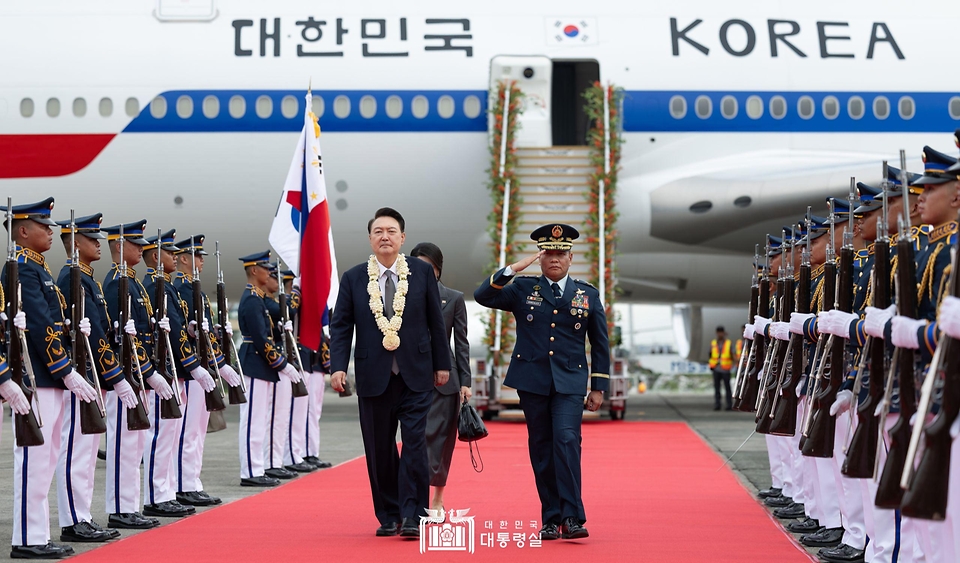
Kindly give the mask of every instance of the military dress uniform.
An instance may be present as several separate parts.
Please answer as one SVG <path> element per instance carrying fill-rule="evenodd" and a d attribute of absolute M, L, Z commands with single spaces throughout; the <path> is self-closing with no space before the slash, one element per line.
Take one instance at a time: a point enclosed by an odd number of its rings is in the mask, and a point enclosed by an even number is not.
<path fill-rule="evenodd" d="M 604 392 L 608 389 L 610 359 L 605 311 L 599 291 L 588 283 L 565 276 L 555 282 L 545 277 L 517 276 L 507 266 L 483 281 L 475 293 L 476 302 L 484 306 L 512 312 L 516 318 L 517 338 L 504 384 L 518 390 L 529 434 L 529 452 L 542 507 L 542 520 L 545 527 L 563 525 L 567 538 L 567 530 L 581 529 L 586 518 L 581 496 L 581 425 L 584 397 L 589 379 L 591 390 Z M 542 250 L 570 250 L 579 233 L 569 225 L 548 225 L 535 230 L 531 236 Z M 591 345 L 591 359 L 588 365 L 584 342 L 588 337 Z"/>
<path fill-rule="evenodd" d="M 319 458 L 320 434 L 319 422 L 321 417 L 325 386 L 325 376 L 331 374 L 331 366 L 329 336 L 322 332 L 320 350 L 310 355 L 312 373 L 308 375 L 309 379 L 307 383 L 309 394 L 308 401 L 307 418 L 304 430 L 304 461 L 314 465 L 319 468 L 330 468 L 333 464 Z M 329 311 L 324 313 L 324 324 L 328 325 Z"/>
<path fill-rule="evenodd" d="M 286 469 L 284 459 L 289 440 L 290 418 L 294 400 L 292 393 L 292 385 L 288 385 L 284 382 L 280 382 L 272 388 L 269 403 L 270 414 L 269 431 L 266 437 L 265 453 L 266 475 L 272 477 L 280 479 L 289 479 L 295 477 L 297 473 L 294 469 Z M 273 340 L 281 354 L 286 357 L 284 328 L 282 315 L 278 298 L 267 293 L 264 297 L 264 303 L 270 319 Z M 279 274 L 275 267 L 270 277 L 278 278 Z"/>

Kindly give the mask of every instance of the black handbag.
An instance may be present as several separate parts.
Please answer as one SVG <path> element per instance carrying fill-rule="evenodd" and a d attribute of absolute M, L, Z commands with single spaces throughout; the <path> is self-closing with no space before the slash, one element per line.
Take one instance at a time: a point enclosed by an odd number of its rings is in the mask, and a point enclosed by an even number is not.
<path fill-rule="evenodd" d="M 474 455 L 474 442 L 488 436 L 488 431 L 484 423 L 480 416 L 474 407 L 465 401 L 461 407 L 459 415 L 458 426 L 458 440 L 469 443 L 471 462 L 473 467 L 476 472 L 482 472 L 483 468 L 483 464 L 478 444 L 476 447 L 476 458 Z"/>

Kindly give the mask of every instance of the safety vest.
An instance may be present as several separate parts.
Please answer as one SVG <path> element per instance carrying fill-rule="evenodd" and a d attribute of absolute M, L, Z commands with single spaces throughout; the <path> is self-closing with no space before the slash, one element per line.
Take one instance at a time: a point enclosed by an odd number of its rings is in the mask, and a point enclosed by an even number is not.
<path fill-rule="evenodd" d="M 710 370 L 716 368 L 719 363 L 721 369 L 730 371 L 733 365 L 733 360 L 731 354 L 731 341 L 725 338 L 722 352 L 719 350 L 717 340 L 713 339 L 711 343 L 711 353 L 709 363 Z"/>

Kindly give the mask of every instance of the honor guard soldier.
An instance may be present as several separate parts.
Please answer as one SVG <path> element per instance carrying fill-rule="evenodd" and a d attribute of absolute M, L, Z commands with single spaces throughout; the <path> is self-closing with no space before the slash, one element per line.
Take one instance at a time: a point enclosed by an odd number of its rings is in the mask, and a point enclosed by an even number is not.
<path fill-rule="evenodd" d="M 20 300 L 25 318 L 13 319 L 13 326 L 25 332 L 26 345 L 35 385 L 33 406 L 41 423 L 42 443 L 34 446 L 14 448 L 14 511 L 11 558 L 59 558 L 74 554 L 72 548 L 50 542 L 48 494 L 62 444 L 61 435 L 64 418 L 73 416 L 63 408 L 71 402 L 73 393 L 83 402 L 92 402 L 96 397 L 95 390 L 71 365 L 65 345 L 63 310 L 66 304 L 42 255 L 51 248 L 53 235 L 51 228 L 57 224 L 49 218 L 55 199 L 49 198 L 39 203 L 13 206 L 4 224 L 17 247 L 16 252 L 19 274 L 19 288 L 6 288 L 8 300 Z M 2 277 L 5 285 L 10 273 L 5 265 Z"/>
<path fill-rule="evenodd" d="M 313 376 L 308 383 L 309 398 L 305 436 L 305 453 L 303 460 L 321 469 L 332 467 L 332 463 L 319 458 L 320 433 L 319 428 L 319 421 L 321 417 L 323 400 L 325 388 L 325 376 L 331 373 L 329 338 L 326 333 L 321 332 L 321 342 L 319 351 L 311 354 Z M 329 325 L 329 309 L 324 314 L 323 321 L 324 325 Z"/>
<path fill-rule="evenodd" d="M 289 420 L 292 401 L 292 389 L 285 385 L 274 386 L 270 402 L 271 419 L 269 436 L 267 436 L 266 455 L 265 463 L 267 467 L 265 475 L 279 479 L 291 479 L 297 475 L 297 470 L 284 468 L 284 455 L 287 445 Z M 284 326 L 283 317 L 278 299 L 278 293 L 280 288 L 279 273 L 275 264 L 271 264 L 264 297 L 265 304 L 271 319 L 273 338 L 281 353 L 286 357 Z"/>
<path fill-rule="evenodd" d="M 216 384 L 209 372 L 199 364 L 190 372 L 183 366 L 178 366 L 178 371 L 187 392 L 183 412 L 181 445 L 177 453 L 177 498 L 181 503 L 196 506 L 208 506 L 221 504 L 221 499 L 210 495 L 204 491 L 200 476 L 202 467 L 205 438 L 210 414 L 206 409 L 205 392 L 215 390 Z M 226 361 L 222 354 L 220 345 L 215 333 L 209 330 L 213 324 L 208 297 L 202 293 L 203 315 L 198 328 L 197 312 L 193 308 L 194 298 L 193 277 L 194 265 L 199 275 L 203 270 L 207 252 L 203 249 L 204 235 L 198 234 L 177 243 L 178 276 L 174 284 L 179 293 L 180 302 L 188 330 L 188 337 L 195 350 L 199 330 L 210 338 L 213 360 L 207 359 L 207 367 L 212 370 L 219 368 L 219 372 L 228 385 L 235 387 L 240 385 L 240 377 Z"/>
<path fill-rule="evenodd" d="M 150 345 L 152 308 L 144 287 L 137 278 L 134 267 L 142 261 L 142 247 L 148 244 L 143 237 L 146 220 L 104 228 L 113 262 L 103 284 L 109 318 L 113 319 L 115 355 L 121 356 L 124 339 L 133 339 L 131 378 L 147 380 L 156 374 L 145 346 Z M 141 430 L 129 430 L 128 419 L 142 400 L 143 393 L 133 408 L 125 403 L 116 388 L 106 394 L 107 425 L 106 460 L 106 511 L 108 515 L 108 526 L 112 528 L 147 529 L 159 525 L 159 520 L 141 515 L 140 467 L 145 447 L 146 433 Z M 128 278 L 126 295 L 119 295 L 121 274 L 125 271 Z M 129 318 L 121 325 L 119 312 L 129 302 Z"/>
<path fill-rule="evenodd" d="M 274 402 L 275 389 L 278 383 L 289 390 L 292 384 L 300 379 L 299 373 L 287 362 L 273 339 L 273 322 L 267 309 L 266 291 L 273 268 L 270 263 L 270 252 L 266 251 L 240 258 L 247 276 L 247 284 L 241 298 L 238 310 L 238 318 L 243 340 L 239 355 L 244 374 L 247 391 L 247 402 L 240 405 L 239 445 L 242 486 L 274 486 L 279 484 L 279 479 L 266 475 L 264 469 L 264 442 L 270 421 L 270 407 Z"/>
<path fill-rule="evenodd" d="M 160 339 L 169 339 L 174 365 L 168 359 L 169 354 L 151 354 L 156 373 L 153 377 L 159 380 L 147 394 L 146 405 L 150 420 L 150 428 L 145 431 L 147 444 L 144 449 L 143 513 L 148 516 L 183 517 L 195 512 L 194 507 L 181 505 L 176 499 L 176 472 L 175 453 L 180 442 L 182 416 L 175 418 L 162 418 L 161 401 L 176 401 L 174 388 L 164 374 L 176 376 L 176 368 L 181 367 L 188 370 L 198 367 L 199 363 L 193 348 L 186 338 L 184 314 L 180 306 L 180 295 L 173 286 L 172 275 L 176 269 L 174 254 L 179 249 L 174 245 L 175 229 L 160 235 L 147 238 L 143 251 L 143 260 L 147 268 L 143 280 L 144 289 L 154 312 L 162 310 L 166 313 L 152 324 L 152 352 L 158 349 Z M 160 303 L 156 288 L 161 266 L 165 303 Z"/>
<path fill-rule="evenodd" d="M 101 389 L 115 389 L 132 407 L 136 400 L 133 390 L 124 379 L 120 364 L 109 345 L 111 329 L 101 284 L 93 278 L 94 271 L 91 264 L 101 258 L 100 241 L 107 238 L 100 230 L 102 214 L 98 214 L 75 219 L 72 229 L 70 221 L 60 221 L 60 235 L 68 260 L 59 273 L 57 284 L 67 303 L 67 312 L 73 307 L 83 307 L 84 314 L 89 323 L 89 334 L 83 334 L 90 344 Z M 58 464 L 58 509 L 61 528 L 61 541 L 94 542 L 106 541 L 120 536 L 119 530 L 103 530 L 92 518 L 91 513 L 97 452 L 101 438 L 100 434 L 82 434 L 79 416 L 74 416 L 71 424 L 67 424 L 70 417 L 65 416 L 61 439 L 66 446 L 61 448 Z M 71 303 L 71 271 L 74 252 L 77 257 L 84 303 Z M 85 349 L 71 350 L 75 362 L 87 361 Z M 69 405 L 65 407 L 71 412 L 78 412 L 79 406 L 76 397 L 71 397 Z"/>
<path fill-rule="evenodd" d="M 581 424 L 588 379 L 591 384 L 585 407 L 591 411 L 599 410 L 609 383 L 610 356 L 605 312 L 599 291 L 584 281 L 571 279 L 567 274 L 573 258 L 572 246 L 579 233 L 570 225 L 550 224 L 537 229 L 530 235 L 541 251 L 490 275 L 475 292 L 475 300 L 483 306 L 512 312 L 516 318 L 517 338 L 504 384 L 517 389 L 529 433 L 529 453 L 542 506 L 541 539 L 571 539 L 587 537 L 586 519 L 581 497 Z M 514 277 L 538 260 L 543 275 Z M 591 362 L 587 362 L 584 343 L 588 337 L 591 347 Z"/>

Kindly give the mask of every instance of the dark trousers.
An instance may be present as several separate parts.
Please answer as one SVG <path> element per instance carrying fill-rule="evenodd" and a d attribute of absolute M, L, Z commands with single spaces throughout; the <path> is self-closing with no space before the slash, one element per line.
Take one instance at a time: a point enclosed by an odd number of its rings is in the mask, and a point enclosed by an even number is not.
<path fill-rule="evenodd" d="M 375 512 L 380 524 L 400 522 L 402 518 L 413 518 L 418 524 L 420 515 L 425 515 L 429 497 L 429 473 L 426 444 L 426 421 L 433 391 L 415 392 L 409 389 L 398 373 L 392 376 L 385 392 L 378 396 L 358 398 L 361 429 Z M 398 424 L 401 432 L 402 456 L 397 452 L 396 437 Z"/>
<path fill-rule="evenodd" d="M 721 381 L 725 390 L 726 398 L 726 408 L 731 410 L 732 406 L 731 386 L 730 382 L 731 374 L 729 371 L 717 368 L 713 370 L 713 376 L 715 392 L 715 408 L 719 409 L 721 406 Z"/>
<path fill-rule="evenodd" d="M 460 393 L 445 395 L 434 389 L 432 393 L 432 402 L 426 422 L 426 436 L 430 474 L 430 486 L 445 487 L 457 439 L 457 435 L 460 407 Z"/>
<path fill-rule="evenodd" d="M 586 520 L 581 495 L 581 424 L 583 412 L 583 396 L 560 394 L 551 389 L 551 395 L 545 396 L 522 391 L 518 392 L 528 431 L 528 447 L 536 484 L 541 502 L 542 524 L 553 523 L 559 525 L 563 519 L 572 517 L 584 524 Z"/>

